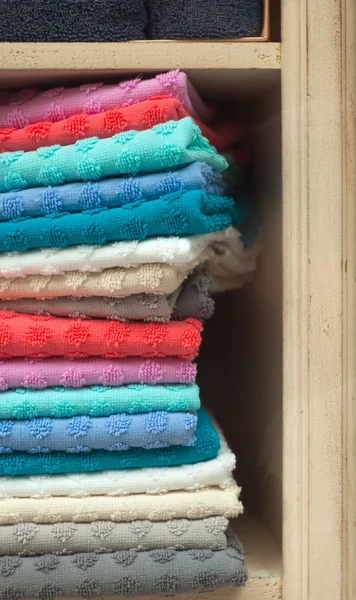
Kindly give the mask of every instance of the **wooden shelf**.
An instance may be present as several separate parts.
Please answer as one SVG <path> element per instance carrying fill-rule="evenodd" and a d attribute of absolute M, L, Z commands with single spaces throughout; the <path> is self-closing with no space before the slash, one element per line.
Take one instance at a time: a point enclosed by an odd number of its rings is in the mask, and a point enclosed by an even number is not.
<path fill-rule="evenodd" d="M 282 600 L 282 559 L 281 550 L 275 540 L 259 521 L 250 517 L 240 517 L 236 522 L 235 530 L 243 544 L 246 557 L 246 566 L 249 572 L 249 580 L 246 588 L 242 590 L 229 589 L 227 595 L 221 596 L 221 600 Z"/>
<path fill-rule="evenodd" d="M 59 84 L 73 84 L 99 80 L 114 81 L 131 73 L 157 72 L 178 68 L 186 71 L 192 81 L 206 95 L 213 98 L 222 94 L 231 98 L 249 98 L 280 85 L 280 43 L 201 42 L 149 41 L 123 43 L 0 43 L 0 87 L 48 86 Z"/>
<path fill-rule="evenodd" d="M 35 70 L 73 70 L 77 71 L 109 69 L 118 70 L 161 70 L 178 68 L 183 69 L 257 69 L 280 70 L 280 43 L 198 42 L 174 41 L 137 41 L 122 43 L 0 43 L 0 69 L 6 71 L 30 69 Z"/>

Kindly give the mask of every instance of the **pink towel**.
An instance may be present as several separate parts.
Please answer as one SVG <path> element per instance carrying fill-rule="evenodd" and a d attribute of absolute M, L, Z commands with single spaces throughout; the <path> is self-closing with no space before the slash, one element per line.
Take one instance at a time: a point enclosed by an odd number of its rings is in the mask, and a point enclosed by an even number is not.
<path fill-rule="evenodd" d="M 170 96 L 179 100 L 187 111 L 194 117 L 207 121 L 213 116 L 212 110 L 201 99 L 184 72 L 176 71 L 171 71 L 158 75 L 154 78 L 143 80 L 138 78 L 112 85 L 105 85 L 101 83 L 81 85 L 77 88 L 71 88 L 59 87 L 45 91 L 25 90 L 18 92 L 6 92 L 0 93 L 0 127 L 21 128 L 40 121 L 54 122 L 61 121 L 71 116 L 79 114 L 97 114 L 118 107 L 126 106 L 140 102 L 156 96 Z"/>
<path fill-rule="evenodd" d="M 73 360 L 58 358 L 36 359 L 13 359 L 3 360 L 0 364 L 0 392 L 15 388 L 40 389 L 60 386 L 71 388 L 79 388 L 92 385 L 117 386 L 132 384 L 147 384 L 152 385 L 168 383 L 176 383 L 189 384 L 194 383 L 196 374 L 196 365 L 186 360 L 168 357 L 164 358 L 147 359 L 136 357 L 120 359 L 95 358 Z"/>

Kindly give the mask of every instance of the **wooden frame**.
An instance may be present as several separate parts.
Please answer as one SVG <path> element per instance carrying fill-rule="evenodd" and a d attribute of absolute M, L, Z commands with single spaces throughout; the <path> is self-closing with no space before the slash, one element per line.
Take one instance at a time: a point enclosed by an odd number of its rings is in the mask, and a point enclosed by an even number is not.
<path fill-rule="evenodd" d="M 355 99 L 356 91 L 356 0 L 282 0 L 282 68 L 284 281 L 284 447 L 283 596 L 285 600 L 353 600 L 356 596 L 356 447 L 355 443 L 356 425 L 356 305 L 355 275 L 356 217 Z M 193 75 L 198 69 L 224 78 L 224 71 L 235 70 L 243 84 L 255 77 L 262 94 L 279 70 L 279 44 L 240 44 L 233 42 L 153 42 L 132 44 L 0 44 L 0 69 L 3 85 L 35 78 L 37 84 L 49 79 L 60 79 L 71 70 L 73 78 L 93 76 L 100 70 L 160 70 L 180 67 Z M 255 592 L 243 591 L 240 597 L 280 598 L 280 578 L 262 594 L 256 578 Z"/>
<path fill-rule="evenodd" d="M 289 600 L 352 600 L 356 593 L 355 574 L 355 426 L 355 332 L 356 324 L 355 301 L 355 249 L 356 235 L 355 212 L 355 60 L 356 10 L 354 0 L 283 0 L 282 64 L 284 219 L 284 569 L 284 599 Z"/>

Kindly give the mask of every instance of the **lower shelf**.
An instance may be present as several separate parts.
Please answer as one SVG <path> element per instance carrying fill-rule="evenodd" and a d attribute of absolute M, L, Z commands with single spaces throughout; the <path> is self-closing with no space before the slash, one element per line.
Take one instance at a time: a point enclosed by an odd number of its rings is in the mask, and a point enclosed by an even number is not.
<path fill-rule="evenodd" d="M 235 588 L 221 591 L 219 595 L 215 594 L 216 600 L 261 600 L 282 600 L 282 562 L 281 551 L 275 540 L 259 521 L 250 517 L 240 517 L 236 522 L 235 530 L 243 544 L 245 553 L 246 566 L 249 573 L 249 580 L 246 588 L 239 590 Z"/>

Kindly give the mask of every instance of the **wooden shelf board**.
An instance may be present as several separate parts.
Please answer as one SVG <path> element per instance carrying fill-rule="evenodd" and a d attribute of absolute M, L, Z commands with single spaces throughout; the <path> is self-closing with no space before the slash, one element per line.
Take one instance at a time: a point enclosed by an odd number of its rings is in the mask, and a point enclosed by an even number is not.
<path fill-rule="evenodd" d="M 183 69 L 257 69 L 280 70 L 280 43 L 260 43 L 163 41 L 137 41 L 122 43 L 0 43 L 0 69 L 5 71 L 30 69 L 35 70 L 73 70 L 77 71 L 101 69 L 124 70 L 161 70 L 178 68 Z"/>
<path fill-rule="evenodd" d="M 199 42 L 149 41 L 123 43 L 0 43 L 0 87 L 50 86 L 59 82 L 66 84 L 100 80 L 115 81 L 132 73 L 158 72 L 178 68 L 186 71 L 192 80 L 205 92 L 212 97 L 228 93 L 234 99 L 238 97 L 248 97 L 279 84 L 280 78 L 280 43 Z M 214 78 L 210 77 L 214 70 Z"/>

